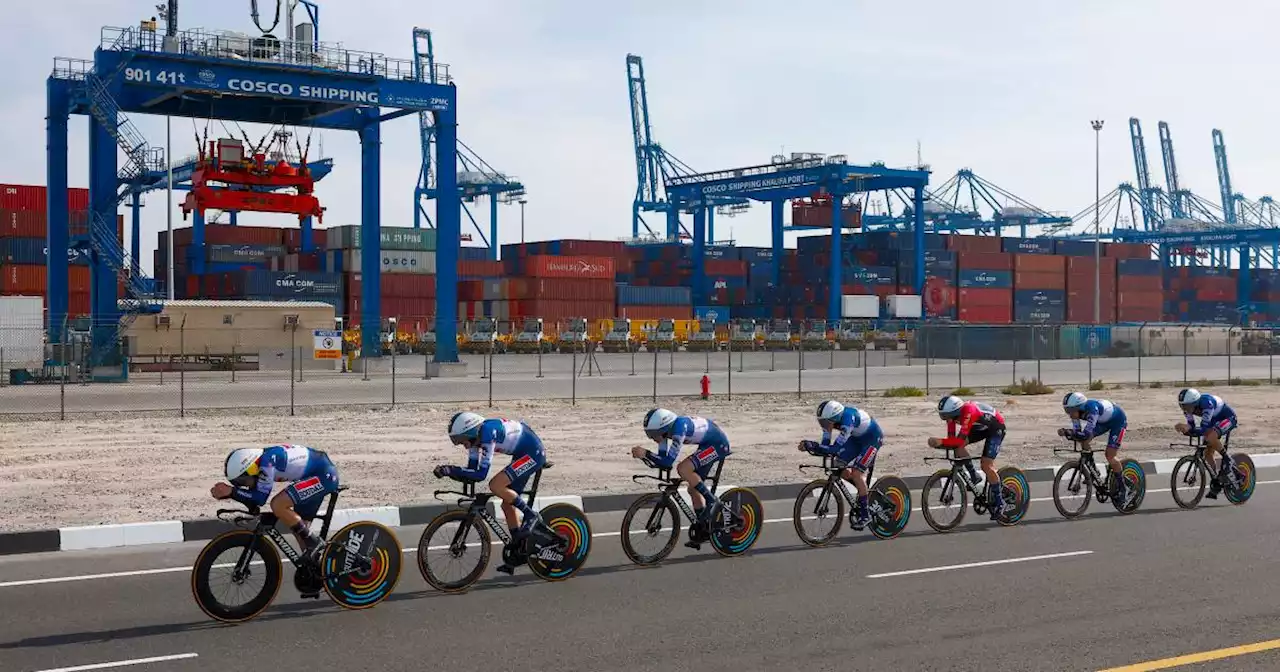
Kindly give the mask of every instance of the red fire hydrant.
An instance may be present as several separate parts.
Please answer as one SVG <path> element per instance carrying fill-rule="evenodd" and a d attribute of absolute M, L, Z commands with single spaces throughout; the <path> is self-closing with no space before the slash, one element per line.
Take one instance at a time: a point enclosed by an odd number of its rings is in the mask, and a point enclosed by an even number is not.
<path fill-rule="evenodd" d="M 700 380 L 701 396 L 703 400 L 708 400 L 710 393 L 710 378 L 705 374 Z"/>

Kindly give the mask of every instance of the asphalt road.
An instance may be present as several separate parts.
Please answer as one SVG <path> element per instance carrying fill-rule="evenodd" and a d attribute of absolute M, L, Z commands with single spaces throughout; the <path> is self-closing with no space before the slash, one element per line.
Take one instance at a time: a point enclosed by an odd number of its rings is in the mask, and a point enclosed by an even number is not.
<path fill-rule="evenodd" d="M 1049 385 L 1085 385 L 1096 378 L 1112 383 L 1220 380 L 1237 377 L 1266 381 L 1280 375 L 1271 357 L 1169 357 L 1135 358 L 1001 362 L 971 362 L 906 360 L 902 353 L 870 353 L 865 368 L 844 368 L 827 353 L 806 353 L 802 371 L 797 353 L 778 354 L 771 362 L 767 353 L 758 353 L 739 370 L 737 358 L 721 352 L 708 359 L 700 354 L 658 355 L 638 354 L 633 375 L 629 355 L 600 355 L 597 368 L 587 369 L 579 359 L 576 378 L 570 355 L 545 356 L 543 377 L 525 369 L 537 356 L 509 355 L 496 358 L 492 378 L 473 360 L 465 378 L 424 378 L 422 356 L 398 357 L 394 377 L 388 360 L 377 364 L 389 370 L 345 374 L 307 371 L 291 381 L 290 371 L 238 373 L 233 383 L 230 372 L 134 376 L 128 384 L 0 386 L 0 415 L 57 417 L 63 413 L 126 411 L 176 413 L 186 410 L 262 408 L 284 409 L 328 405 L 470 402 L 501 400 L 688 396 L 698 394 L 700 378 L 709 370 L 713 394 L 733 393 L 871 391 L 909 384 L 932 392 L 960 387 L 1001 387 L 1017 379 L 1039 377 Z"/>
<path fill-rule="evenodd" d="M 972 515 L 952 534 L 930 531 L 917 510 L 902 536 L 888 542 L 845 530 L 830 548 L 812 549 L 799 544 L 790 522 L 791 501 L 766 502 L 766 528 L 756 548 L 734 560 L 680 548 L 659 568 L 634 568 L 617 544 L 618 513 L 592 516 L 597 543 L 582 573 L 564 583 L 544 583 L 522 569 L 513 579 L 491 573 L 467 595 L 442 595 L 425 586 L 410 555 L 395 595 L 370 611 L 345 612 L 327 601 L 299 601 L 288 583 L 265 615 L 245 625 L 212 624 L 191 601 L 188 569 L 200 544 L 0 558 L 0 671 L 35 672 L 154 657 L 188 656 L 128 667 L 132 670 L 217 670 L 260 666 L 416 672 L 424 669 L 699 670 L 1096 670 L 1273 639 L 1280 606 L 1280 576 L 1273 574 L 1280 551 L 1280 470 L 1263 470 L 1254 500 L 1241 507 L 1208 501 L 1197 511 L 1178 511 L 1168 494 L 1167 476 L 1152 476 L 1144 509 L 1126 518 L 1095 502 L 1082 520 L 1065 521 L 1047 500 L 1034 501 L 1027 519 L 1018 528 L 1001 528 Z M 1280 648 L 1212 662 L 1215 671 L 1277 669 Z M 415 547 L 420 527 L 398 530 L 401 545 Z M 70 577 L 151 570 L 146 574 L 66 580 Z M 1049 484 L 1035 483 L 1032 496 L 1049 497 Z"/>

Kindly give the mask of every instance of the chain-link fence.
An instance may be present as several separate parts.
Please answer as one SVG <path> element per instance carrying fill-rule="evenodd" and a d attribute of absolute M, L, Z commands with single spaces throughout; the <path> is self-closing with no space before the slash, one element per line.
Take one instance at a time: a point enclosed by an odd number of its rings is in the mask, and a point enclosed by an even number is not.
<path fill-rule="evenodd" d="M 121 340 L 119 327 L 72 321 L 50 343 L 43 326 L 0 324 L 0 416 L 66 417 L 82 413 L 136 412 L 184 416 L 193 411 L 269 409 L 292 415 L 300 408 L 333 405 L 379 407 L 399 404 L 468 402 L 474 404 L 526 399 L 657 398 L 700 395 L 705 381 L 710 395 L 840 391 L 873 395 L 898 387 L 915 387 L 929 394 L 963 387 L 1000 389 L 1028 378 L 1059 386 L 1198 383 L 1269 384 L 1274 383 L 1277 330 L 1208 325 L 1079 326 L 1075 325 L 925 325 L 905 331 L 876 331 L 867 327 L 792 332 L 705 330 L 702 334 L 655 329 L 607 338 L 609 330 L 570 321 L 553 325 L 521 345 L 520 330 L 496 325 L 488 332 L 471 322 L 459 327 L 462 374 L 433 366 L 434 341 L 428 337 L 429 320 L 403 320 L 378 338 L 379 357 L 357 335 L 288 325 L 194 329 L 184 324 L 142 324 L 139 319 Z"/>

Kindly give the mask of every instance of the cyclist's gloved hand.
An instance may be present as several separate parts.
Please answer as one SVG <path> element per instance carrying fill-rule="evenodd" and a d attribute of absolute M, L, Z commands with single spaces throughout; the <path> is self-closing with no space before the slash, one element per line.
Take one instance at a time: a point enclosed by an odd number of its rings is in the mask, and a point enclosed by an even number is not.
<path fill-rule="evenodd" d="M 451 476 L 452 467 L 445 465 L 437 465 L 433 471 L 433 475 L 437 478 L 442 478 Z"/>
<path fill-rule="evenodd" d="M 1061 428 L 1057 430 L 1058 436 L 1065 438 L 1069 438 L 1073 436 L 1073 432 L 1070 430 L 1065 428 Z"/>
<path fill-rule="evenodd" d="M 802 449 L 806 452 L 813 454 L 817 454 L 819 451 L 820 443 L 810 440 L 805 440 L 801 442 Z"/>

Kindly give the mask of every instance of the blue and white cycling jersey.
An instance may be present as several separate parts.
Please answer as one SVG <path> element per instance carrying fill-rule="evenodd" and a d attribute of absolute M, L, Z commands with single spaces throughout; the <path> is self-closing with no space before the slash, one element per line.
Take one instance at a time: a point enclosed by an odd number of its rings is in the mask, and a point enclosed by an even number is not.
<path fill-rule="evenodd" d="M 1215 395 L 1203 394 L 1194 406 L 1191 413 L 1186 413 L 1185 417 L 1191 436 L 1201 436 L 1206 429 L 1213 428 L 1217 429 L 1220 435 L 1225 433 L 1238 426 L 1235 412 L 1222 398 Z M 1196 419 L 1200 420 L 1198 427 Z"/>
<path fill-rule="evenodd" d="M 536 459 L 542 458 L 543 451 L 541 441 L 527 424 L 522 422 L 503 419 L 486 419 L 480 427 L 478 443 L 470 448 L 466 467 L 453 467 L 450 474 L 464 479 L 478 481 L 487 477 L 494 453 L 510 455 L 514 457 L 532 456 Z"/>
<path fill-rule="evenodd" d="M 677 461 L 682 445 L 696 445 L 699 449 L 712 448 L 714 452 L 708 453 L 704 450 L 695 451 L 695 456 L 700 463 L 712 461 L 727 456 L 731 452 L 728 438 L 718 425 L 709 419 L 697 416 L 678 416 L 672 426 L 670 437 L 658 443 L 657 464 L 664 468 L 670 468 Z"/>
<path fill-rule="evenodd" d="M 1114 451 L 1120 448 L 1127 426 L 1127 417 L 1123 410 L 1111 401 L 1103 399 L 1090 399 L 1080 410 L 1081 417 L 1072 420 L 1075 439 L 1086 440 L 1105 434 L 1109 435 L 1107 448 Z"/>
<path fill-rule="evenodd" d="M 877 425 L 867 412 L 847 405 L 839 421 L 834 425 L 838 432 L 824 430 L 819 447 L 831 454 L 837 452 L 842 448 L 852 439 L 859 439 L 878 429 Z"/>
<path fill-rule="evenodd" d="M 235 501 L 258 506 L 265 504 L 270 497 L 274 484 L 278 482 L 292 482 L 299 486 L 303 499 L 322 491 L 330 491 L 337 488 L 336 469 L 326 453 L 308 447 L 284 444 L 272 446 L 265 449 L 257 461 L 258 471 L 257 481 L 252 489 L 235 487 L 231 496 Z"/>

